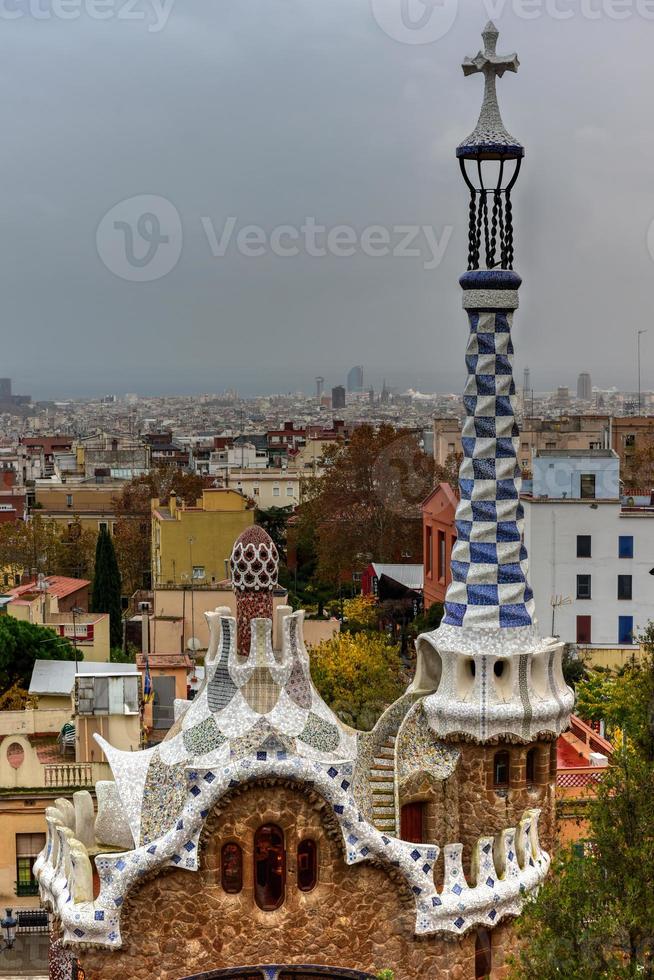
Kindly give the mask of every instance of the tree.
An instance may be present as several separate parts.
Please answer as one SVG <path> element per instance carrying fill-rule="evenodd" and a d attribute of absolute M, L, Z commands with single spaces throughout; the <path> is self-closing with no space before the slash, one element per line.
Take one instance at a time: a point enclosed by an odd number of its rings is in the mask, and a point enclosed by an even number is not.
<path fill-rule="evenodd" d="M 404 675 L 397 647 L 389 644 L 388 640 L 383 634 L 359 633 L 355 636 L 345 631 L 336 635 L 312 649 L 311 656 L 312 677 L 323 698 L 346 723 L 361 729 L 371 729 L 385 707 L 399 698 L 407 686 L 408 678 Z"/>
<path fill-rule="evenodd" d="M 150 578 L 151 557 L 150 542 L 151 536 L 149 519 L 122 517 L 115 522 L 113 539 L 116 556 L 120 571 L 123 591 L 127 595 L 133 595 L 136 591 L 148 587 Z"/>
<path fill-rule="evenodd" d="M 293 512 L 293 505 L 282 507 L 272 507 L 266 510 L 256 510 L 255 517 L 255 523 L 262 527 L 270 536 L 277 548 L 280 558 L 280 563 L 286 563 L 287 547 L 287 529 L 288 521 Z"/>
<path fill-rule="evenodd" d="M 571 849 L 563 853 L 539 894 L 528 903 L 519 928 L 525 943 L 514 965 L 513 977 L 523 980 L 547 980 L 564 977 L 568 980 L 613 980 L 617 978 L 654 978 L 654 891 L 651 886 L 651 870 L 654 865 L 654 695 L 654 626 L 650 624 L 642 640 L 647 655 L 644 661 L 616 674 L 598 672 L 579 684 L 578 711 L 588 718 L 604 717 L 609 731 L 620 735 L 621 744 L 599 784 L 596 797 L 589 805 L 589 834 L 582 859 Z"/>
<path fill-rule="evenodd" d="M 60 555 L 57 566 L 56 573 L 75 578 L 92 580 L 94 572 L 94 567 L 96 544 L 97 537 L 94 531 L 83 529 L 80 519 L 76 516 L 74 521 L 64 530 L 60 537 Z"/>
<path fill-rule="evenodd" d="M 28 690 L 35 660 L 39 659 L 54 660 L 75 660 L 75 651 L 71 643 L 55 634 L 53 630 L 16 619 L 8 615 L 0 616 L 0 692 L 7 692 L 15 686 Z M 79 652 L 76 659 L 83 659 Z"/>
<path fill-rule="evenodd" d="M 318 559 L 316 573 L 320 580 L 337 584 L 343 577 L 363 568 L 372 560 L 382 561 L 419 560 L 422 553 L 422 535 L 421 502 L 434 485 L 435 472 L 434 461 L 421 450 L 416 434 L 384 425 L 376 430 L 367 424 L 356 428 L 348 445 L 328 447 L 322 459 L 323 475 L 303 482 L 304 503 L 299 508 L 299 538 L 314 534 Z"/>
<path fill-rule="evenodd" d="M 121 594 L 121 579 L 112 538 L 106 529 L 102 528 L 98 536 L 96 549 L 95 568 L 92 596 L 92 611 L 100 613 L 108 613 L 110 617 L 110 647 L 121 647 L 123 640 Z"/>

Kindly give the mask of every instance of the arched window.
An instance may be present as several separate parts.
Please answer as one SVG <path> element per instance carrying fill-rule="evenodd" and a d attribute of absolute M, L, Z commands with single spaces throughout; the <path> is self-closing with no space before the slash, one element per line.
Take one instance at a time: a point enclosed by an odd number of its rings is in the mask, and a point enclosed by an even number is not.
<path fill-rule="evenodd" d="M 492 966 L 491 936 L 488 930 L 481 928 L 477 930 L 475 946 L 475 980 L 485 980 L 490 977 Z"/>
<path fill-rule="evenodd" d="M 256 831 L 254 842 L 254 887 L 256 904 L 263 910 L 273 910 L 279 908 L 283 903 L 285 895 L 286 863 L 284 836 L 280 828 L 272 824 L 265 824 Z"/>
<path fill-rule="evenodd" d="M 401 828 L 400 835 L 402 840 L 417 843 L 425 843 L 426 805 L 423 801 L 417 801 L 403 805 L 401 809 Z"/>
<path fill-rule="evenodd" d="M 536 783 L 536 765 L 538 752 L 537 748 L 532 748 L 527 752 L 526 759 L 526 781 L 528 785 L 532 785 Z"/>
<path fill-rule="evenodd" d="M 510 757 L 508 751 L 504 750 L 496 753 L 493 762 L 493 780 L 495 788 L 504 788 L 509 786 L 509 780 Z"/>
<path fill-rule="evenodd" d="M 299 842 L 297 853 L 297 879 L 298 887 L 301 891 L 308 892 L 312 890 L 316 887 L 318 874 L 317 859 L 317 845 L 315 841 L 311 839 L 306 839 Z"/>
<path fill-rule="evenodd" d="M 242 890 L 243 884 L 243 860 L 241 847 L 235 843 L 227 843 L 223 845 L 221 853 L 221 884 L 224 891 L 229 894 L 237 894 Z"/>

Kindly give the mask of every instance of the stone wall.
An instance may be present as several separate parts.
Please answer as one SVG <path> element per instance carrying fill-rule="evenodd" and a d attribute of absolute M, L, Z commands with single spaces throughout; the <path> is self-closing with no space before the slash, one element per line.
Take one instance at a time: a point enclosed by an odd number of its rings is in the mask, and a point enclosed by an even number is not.
<path fill-rule="evenodd" d="M 194 873 L 171 869 L 144 883 L 126 902 L 123 913 L 123 947 L 122 951 L 86 950 L 81 957 L 88 980 L 153 980 L 174 980 L 213 969 L 269 963 L 310 963 L 346 967 L 373 973 L 385 967 L 395 970 L 397 980 L 424 980 L 437 976 L 443 980 L 474 980 L 475 932 L 461 939 L 415 938 L 415 909 L 411 894 L 385 869 L 367 863 L 348 868 L 343 859 L 340 833 L 326 804 L 313 792 L 280 784 L 251 787 L 221 803 L 208 819 L 203 842 L 200 872 Z M 287 851 L 287 889 L 284 905 L 272 913 L 259 910 L 253 898 L 253 835 L 259 826 L 272 821 L 284 831 Z M 318 842 L 320 878 L 314 890 L 306 894 L 297 889 L 296 851 L 298 842 L 309 836 Z M 244 864 L 243 888 L 239 895 L 227 895 L 220 882 L 220 854 L 223 843 L 236 842 L 243 848 Z M 515 943 L 510 922 L 493 930 L 493 980 L 504 977 L 504 953 Z"/>

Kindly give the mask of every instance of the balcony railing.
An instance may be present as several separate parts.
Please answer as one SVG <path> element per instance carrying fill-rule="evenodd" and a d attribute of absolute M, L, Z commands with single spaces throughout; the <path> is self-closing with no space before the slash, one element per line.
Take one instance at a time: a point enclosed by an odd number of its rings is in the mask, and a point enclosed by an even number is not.
<path fill-rule="evenodd" d="M 93 785 L 92 763 L 75 763 L 65 764 L 44 765 L 45 775 L 45 786 L 52 788 L 88 787 Z"/>

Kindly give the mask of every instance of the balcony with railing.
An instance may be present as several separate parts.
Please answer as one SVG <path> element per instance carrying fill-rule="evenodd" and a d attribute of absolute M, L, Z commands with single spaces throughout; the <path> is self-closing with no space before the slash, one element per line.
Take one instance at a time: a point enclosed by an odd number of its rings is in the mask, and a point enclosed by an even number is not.
<path fill-rule="evenodd" d="M 89 787 L 94 785 L 93 763 L 58 763 L 45 765 L 44 770 L 45 784 L 46 788 L 70 788 Z"/>

